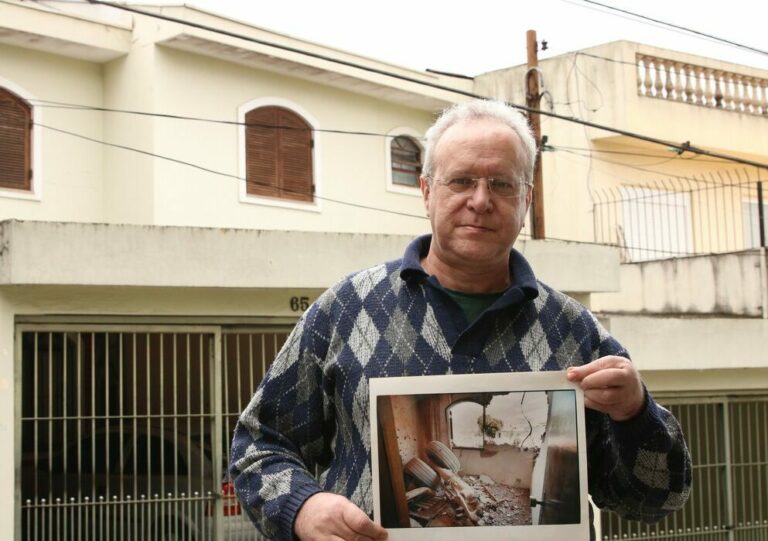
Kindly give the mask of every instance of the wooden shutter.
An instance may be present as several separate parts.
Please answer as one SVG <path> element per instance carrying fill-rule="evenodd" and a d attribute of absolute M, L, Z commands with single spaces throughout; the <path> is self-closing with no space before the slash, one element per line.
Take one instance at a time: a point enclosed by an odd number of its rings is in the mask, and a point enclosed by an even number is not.
<path fill-rule="evenodd" d="M 264 107 L 253 110 L 246 114 L 246 149 L 247 193 L 252 194 L 311 202 L 313 198 L 312 155 L 312 131 L 309 124 L 290 110 L 279 107 Z"/>
<path fill-rule="evenodd" d="M 32 114 L 30 105 L 14 94 L 0 87 L 0 187 L 23 190 L 31 190 L 31 126 Z"/>
<path fill-rule="evenodd" d="M 247 193 L 257 195 L 278 196 L 278 175 L 277 164 L 278 160 L 277 133 L 277 119 L 276 108 L 266 107 L 253 110 L 247 113 L 245 117 L 246 125 L 246 173 Z"/>

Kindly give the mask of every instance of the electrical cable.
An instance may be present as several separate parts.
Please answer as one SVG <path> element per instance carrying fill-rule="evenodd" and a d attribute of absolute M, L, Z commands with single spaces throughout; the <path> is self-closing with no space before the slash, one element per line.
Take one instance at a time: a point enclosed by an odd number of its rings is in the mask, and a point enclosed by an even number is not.
<path fill-rule="evenodd" d="M 276 128 L 288 130 L 309 131 L 320 133 L 324 133 L 378 137 L 395 138 L 399 134 L 389 134 L 352 130 L 308 128 L 257 123 L 248 123 L 244 122 L 164 113 L 153 113 L 142 111 L 93 106 L 88 105 L 37 99 L 29 99 L 36 107 L 103 112 L 134 115 L 177 120 L 186 120 L 234 126 Z M 551 148 L 587 151 L 610 154 L 644 157 L 665 157 L 661 155 L 623 151 L 554 145 L 547 143 L 545 151 Z M 695 158 L 697 162 L 708 163 L 722 163 L 727 160 L 721 158 L 709 160 L 698 154 L 690 158 L 684 158 L 691 160 Z M 560 102 L 559 105 L 569 105 L 574 102 Z M 418 139 L 423 141 L 423 137 Z"/>
<path fill-rule="evenodd" d="M 334 129 L 308 128 L 257 123 L 249 123 L 237 121 L 163 113 L 154 113 L 142 111 L 102 107 L 36 99 L 29 99 L 28 101 L 39 107 L 48 108 L 80 110 L 115 113 L 179 120 L 185 120 L 234 126 L 259 127 L 325 133 L 395 138 L 399 134 L 386 134 L 371 132 Z"/>
<path fill-rule="evenodd" d="M 666 158 L 667 156 L 656 154 L 648 154 L 640 152 L 634 152 L 614 150 L 591 148 L 577 147 L 558 145 L 553 145 L 548 143 L 546 150 L 553 149 L 559 149 L 590 152 L 606 154 L 612 154 L 630 156 L 654 158 Z M 723 160 L 708 160 L 697 155 L 687 158 L 682 157 L 679 159 L 694 160 L 698 163 L 723 163 Z"/>
<path fill-rule="evenodd" d="M 325 61 L 432 88 L 476 99 L 490 99 L 490 98 L 447 86 L 420 80 L 416 78 L 390 72 L 380 69 L 284 45 L 274 43 L 249 36 L 157 13 L 150 12 L 113 2 L 102 0 L 86 0 L 91 4 L 107 6 L 153 18 L 175 23 L 282 50 Z M 536 113 L 565 121 L 571 122 L 655 144 L 669 147 L 683 151 L 687 150 L 695 153 L 725 159 L 732 162 L 762 168 L 768 170 L 768 164 L 753 161 L 709 151 L 692 146 L 687 143 L 679 144 L 621 129 L 573 118 L 547 111 L 507 102 L 510 107 L 529 113 Z"/>
<path fill-rule="evenodd" d="M 203 166 L 194 163 L 128 146 L 104 141 L 70 131 L 35 122 L 34 125 L 56 132 L 64 134 L 91 142 L 140 154 L 193 168 L 216 175 L 266 187 L 272 187 L 271 185 L 264 183 L 249 181 L 245 178 L 233 174 L 220 171 Z M 355 203 L 312 194 L 317 199 L 351 207 L 375 211 L 423 220 L 427 220 L 426 216 L 418 215 Z M 300 194 L 305 195 L 303 192 L 281 189 L 285 192 Z"/>
<path fill-rule="evenodd" d="M 246 182 L 245 178 L 235 175 L 219 171 L 182 160 L 123 145 L 108 142 L 59 128 L 35 122 L 35 125 L 49 130 L 97 144 L 137 153 L 189 167 L 220 176 Z M 567 239 L 558 237 L 548 236 L 547 240 L 566 242 L 577 242 L 581 244 L 595 246 L 605 246 L 623 249 L 632 249 L 663 254 L 679 255 L 668 250 L 664 250 L 644 247 L 623 245 L 615 243 Z M 312 195 L 317 199 L 355 208 L 420 219 L 427 220 L 425 216 L 396 211 L 324 197 Z M 518 238 L 530 241 L 530 234 L 521 230 Z"/>
<path fill-rule="evenodd" d="M 596 59 L 598 59 L 614 63 L 627 65 L 637 67 L 643 67 L 640 63 L 636 62 L 632 62 L 623 60 L 618 60 L 611 58 L 591 53 L 581 52 L 583 51 L 578 51 L 574 53 L 578 56 L 584 56 Z"/>
<path fill-rule="evenodd" d="M 557 149 L 573 154 L 578 155 L 605 162 L 628 167 L 638 167 L 620 162 L 614 162 L 596 157 L 594 157 L 591 150 L 586 149 L 581 153 L 567 150 L 563 147 L 552 146 Z M 676 160 L 683 159 L 676 155 L 670 157 L 668 156 L 657 162 L 641 164 L 645 166 L 655 166 L 664 164 Z"/>
<path fill-rule="evenodd" d="M 621 162 L 617 162 L 598 157 L 589 156 L 590 151 L 586 149 L 585 153 L 581 153 L 570 150 L 566 150 L 565 147 L 552 147 L 566 153 L 583 158 L 593 159 L 596 161 L 630 169 L 661 175 L 681 180 L 709 185 L 713 187 L 720 187 L 728 184 L 718 182 L 705 180 L 694 177 L 679 175 L 663 171 L 659 171 Z M 685 158 L 675 157 L 654 165 L 657 165 Z M 629 182 L 637 182 L 637 179 L 631 181 L 628 179 L 623 179 Z"/>
<path fill-rule="evenodd" d="M 768 55 L 768 51 L 763 50 L 747 45 L 716 36 L 687 27 L 664 21 L 616 7 L 601 3 L 594 0 L 581 0 L 582 2 L 598 6 L 605 9 L 614 11 L 634 17 L 660 25 L 668 27 L 711 40 L 717 41 L 728 45 L 743 49 L 760 54 Z"/>

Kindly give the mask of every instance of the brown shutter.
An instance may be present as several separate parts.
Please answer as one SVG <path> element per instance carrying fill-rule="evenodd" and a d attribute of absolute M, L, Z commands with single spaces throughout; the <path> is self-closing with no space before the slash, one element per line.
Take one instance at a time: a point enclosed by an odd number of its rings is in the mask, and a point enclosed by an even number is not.
<path fill-rule="evenodd" d="M 247 193 L 257 195 L 304 201 L 313 201 L 312 154 L 312 128 L 299 116 L 287 109 L 269 106 L 252 110 L 246 114 L 246 175 Z"/>
<path fill-rule="evenodd" d="M 0 187 L 23 190 L 31 190 L 31 107 L 23 99 L 0 87 Z"/>
<path fill-rule="evenodd" d="M 279 114 L 280 126 L 284 128 L 280 130 L 279 154 L 280 158 L 279 167 L 282 191 L 281 195 L 286 198 L 304 201 L 313 201 L 312 154 L 312 132 L 309 124 L 296 114 L 286 109 L 280 109 Z"/>
<path fill-rule="evenodd" d="M 246 177 L 247 193 L 257 195 L 278 196 L 278 176 L 277 163 L 278 159 L 277 136 L 277 114 L 275 107 L 266 107 L 250 111 L 245 115 L 246 127 Z"/>

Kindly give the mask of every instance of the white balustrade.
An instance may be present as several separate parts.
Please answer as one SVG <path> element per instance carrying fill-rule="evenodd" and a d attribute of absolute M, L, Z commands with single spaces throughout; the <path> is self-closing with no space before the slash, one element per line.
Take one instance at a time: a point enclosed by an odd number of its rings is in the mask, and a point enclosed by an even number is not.
<path fill-rule="evenodd" d="M 638 95 L 756 115 L 768 116 L 768 79 L 745 75 L 676 61 L 643 54 L 636 54 Z"/>

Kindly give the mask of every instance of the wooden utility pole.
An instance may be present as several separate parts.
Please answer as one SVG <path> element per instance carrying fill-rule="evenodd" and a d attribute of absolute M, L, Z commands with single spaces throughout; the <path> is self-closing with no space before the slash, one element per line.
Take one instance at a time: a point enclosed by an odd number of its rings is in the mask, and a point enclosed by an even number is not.
<path fill-rule="evenodd" d="M 533 197 L 531 210 L 532 224 L 532 239 L 545 239 L 543 180 L 541 157 L 541 136 L 540 117 L 539 113 L 529 112 L 529 121 L 535 137 L 537 151 L 535 161 L 533 185 Z M 527 61 L 528 69 L 526 73 L 526 104 L 529 109 L 539 110 L 541 98 L 539 85 L 540 73 L 538 66 L 538 45 L 535 30 L 527 30 Z"/>

